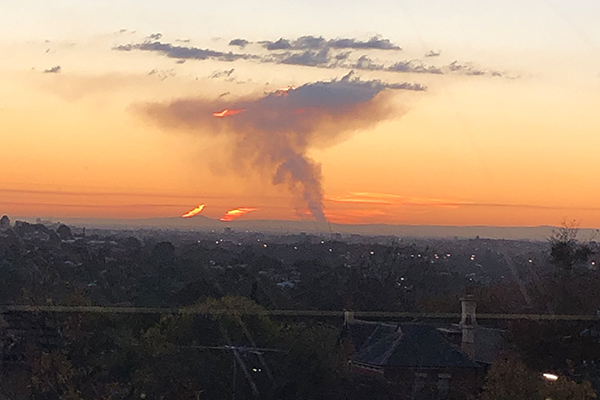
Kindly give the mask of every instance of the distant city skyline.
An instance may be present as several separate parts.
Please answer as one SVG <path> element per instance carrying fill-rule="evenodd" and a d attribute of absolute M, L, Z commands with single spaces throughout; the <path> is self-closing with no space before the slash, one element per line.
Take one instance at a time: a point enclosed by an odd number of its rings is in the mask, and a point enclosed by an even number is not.
<path fill-rule="evenodd" d="M 600 228 L 600 187 L 595 184 L 598 174 L 600 79 L 600 4 L 591 0 L 483 3 L 463 0 L 455 2 L 381 1 L 352 3 L 231 1 L 225 4 L 191 1 L 160 2 L 59 0 L 54 2 L 9 0 L 0 5 L 0 171 L 0 214 L 64 218 L 144 218 L 179 217 L 203 203 L 202 215 L 217 219 L 238 208 L 239 219 L 325 219 L 333 223 L 371 224 L 527 226 L 558 225 L 564 220 L 579 222 L 581 227 Z"/>

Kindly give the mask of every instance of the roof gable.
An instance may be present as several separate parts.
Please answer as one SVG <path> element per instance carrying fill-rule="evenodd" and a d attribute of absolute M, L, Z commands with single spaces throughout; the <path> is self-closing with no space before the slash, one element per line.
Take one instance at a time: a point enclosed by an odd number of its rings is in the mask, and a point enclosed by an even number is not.
<path fill-rule="evenodd" d="M 426 325 L 410 324 L 402 324 L 397 331 L 392 332 L 382 337 L 378 337 L 375 331 L 353 357 L 353 361 L 374 365 L 383 366 L 430 368 L 477 368 L 477 364 L 452 346 L 434 327 Z"/>

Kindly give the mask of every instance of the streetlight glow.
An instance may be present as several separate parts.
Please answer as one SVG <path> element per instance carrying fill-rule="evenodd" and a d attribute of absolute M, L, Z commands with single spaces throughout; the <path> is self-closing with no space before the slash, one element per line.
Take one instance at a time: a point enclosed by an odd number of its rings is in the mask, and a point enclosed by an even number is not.
<path fill-rule="evenodd" d="M 544 373 L 543 376 L 546 379 L 550 381 L 554 381 L 558 380 L 559 377 L 557 375 L 549 373 Z"/>

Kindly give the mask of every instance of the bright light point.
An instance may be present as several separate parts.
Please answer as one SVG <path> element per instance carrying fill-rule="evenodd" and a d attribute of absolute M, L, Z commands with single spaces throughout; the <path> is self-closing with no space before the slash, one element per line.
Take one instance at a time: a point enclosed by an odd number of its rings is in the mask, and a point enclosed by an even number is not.
<path fill-rule="evenodd" d="M 549 373 L 544 373 L 543 376 L 546 379 L 550 381 L 554 381 L 558 380 L 559 377 L 557 375 Z"/>

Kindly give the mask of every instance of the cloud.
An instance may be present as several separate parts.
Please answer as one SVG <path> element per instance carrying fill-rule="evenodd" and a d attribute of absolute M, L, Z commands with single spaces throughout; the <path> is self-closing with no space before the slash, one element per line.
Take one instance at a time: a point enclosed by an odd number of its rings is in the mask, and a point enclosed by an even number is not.
<path fill-rule="evenodd" d="M 360 192 L 351 192 L 350 194 L 342 196 L 334 196 L 326 198 L 326 200 L 339 203 L 347 203 L 369 205 L 392 206 L 430 206 L 453 207 L 474 204 L 471 202 L 433 198 L 424 198 L 384 193 Z"/>
<path fill-rule="evenodd" d="M 60 73 L 62 71 L 62 67 L 58 65 L 51 68 L 47 69 L 42 72 L 46 73 Z"/>
<path fill-rule="evenodd" d="M 324 49 L 316 52 L 308 50 L 302 53 L 295 53 L 286 55 L 280 62 L 284 64 L 300 65 L 309 66 L 321 66 L 329 64 L 331 60 L 328 49 Z"/>
<path fill-rule="evenodd" d="M 326 40 L 322 37 L 308 36 L 303 36 L 291 41 L 283 38 L 274 42 L 268 41 L 261 42 L 266 49 L 271 50 L 311 50 L 334 49 L 364 49 L 395 50 L 402 50 L 401 47 L 394 44 L 388 39 L 384 39 L 378 36 L 375 36 L 366 41 L 363 41 L 352 38 L 342 38 Z"/>
<path fill-rule="evenodd" d="M 307 36 L 303 36 L 295 40 L 293 48 L 296 49 L 319 49 L 327 47 L 327 41 L 322 37 Z"/>
<path fill-rule="evenodd" d="M 352 63 L 352 67 L 356 69 L 367 70 L 381 70 L 385 69 L 383 64 L 376 63 L 371 60 L 368 56 L 364 55 L 363 54 L 353 65 Z"/>
<path fill-rule="evenodd" d="M 462 72 L 468 75 L 484 75 L 485 73 L 484 71 L 477 69 L 470 64 L 471 63 L 463 64 L 459 64 L 456 60 L 451 63 L 448 66 L 449 69 L 454 72 Z"/>
<path fill-rule="evenodd" d="M 153 75 L 156 76 L 162 81 L 170 77 L 175 77 L 176 75 L 175 71 L 173 69 L 165 70 L 161 70 L 153 69 L 148 73 L 149 77 Z"/>
<path fill-rule="evenodd" d="M 222 77 L 230 77 L 235 70 L 234 68 L 230 68 L 232 69 L 221 71 L 215 71 L 211 76 L 212 79 L 214 79 Z"/>
<path fill-rule="evenodd" d="M 432 65 L 428 66 L 424 64 L 418 60 L 410 60 L 408 61 L 401 61 L 394 64 L 387 68 L 386 70 L 394 72 L 422 73 L 437 74 L 443 74 L 443 70 L 438 67 Z"/>
<path fill-rule="evenodd" d="M 369 206 L 378 206 L 382 207 L 391 206 L 399 207 L 404 206 L 422 206 L 452 208 L 467 207 L 513 208 L 524 209 L 557 210 L 570 210 L 599 211 L 600 207 L 572 207 L 545 205 L 510 203 L 499 203 L 481 202 L 458 200 L 434 198 L 425 198 L 385 193 L 363 192 L 352 192 L 346 195 L 325 197 L 325 200 L 337 203 L 344 203 Z"/>
<path fill-rule="evenodd" d="M 289 41 L 282 38 L 281 38 L 275 42 L 264 42 L 264 47 L 268 49 L 269 50 L 284 50 L 291 49 L 292 47 Z"/>
<path fill-rule="evenodd" d="M 286 50 L 284 51 L 272 51 L 267 55 L 226 52 L 189 46 L 181 46 L 157 41 L 147 40 L 142 43 L 118 45 L 112 49 L 120 51 L 149 51 L 165 55 L 177 59 L 177 63 L 182 63 L 189 59 L 196 60 L 215 60 L 229 62 L 242 59 L 247 60 L 255 60 L 262 63 L 268 63 L 294 65 L 323 68 L 342 68 L 360 70 L 428 74 L 456 74 L 478 76 L 483 75 L 513 79 L 519 76 L 503 72 L 475 67 L 472 63 L 460 63 L 454 60 L 451 64 L 441 66 L 429 64 L 417 59 L 400 61 L 394 63 L 375 61 L 363 53 L 358 59 L 351 60 L 352 51 L 340 51 L 340 49 L 401 49 L 387 39 L 374 37 L 365 42 L 354 39 L 343 39 L 327 40 L 321 37 L 304 36 L 292 41 L 282 38 L 274 42 L 259 42 L 269 50 Z M 244 39 L 233 39 L 228 43 L 241 47 L 248 41 Z M 435 57 L 441 53 L 433 50 L 424 56 L 428 57 Z"/>
<path fill-rule="evenodd" d="M 341 39 L 331 40 L 328 42 L 329 46 L 333 48 L 348 49 L 369 49 L 392 50 L 403 50 L 398 46 L 393 44 L 390 40 L 386 39 L 382 39 L 376 36 L 365 42 L 362 42 L 355 39 Z"/>
<path fill-rule="evenodd" d="M 480 76 L 484 75 L 496 77 L 502 77 L 510 79 L 514 79 L 518 78 L 518 75 L 513 75 L 494 70 L 487 69 L 483 69 L 476 67 L 471 63 L 459 63 L 458 61 L 454 61 L 447 65 L 441 66 L 427 65 L 420 60 L 410 60 L 406 61 L 399 61 L 384 69 L 387 71 L 393 72 L 414 73 L 441 74 L 458 74 L 474 76 Z"/>
<path fill-rule="evenodd" d="M 148 39 L 157 41 L 161 39 L 163 35 L 160 33 L 156 33 L 152 34 L 147 37 Z"/>
<path fill-rule="evenodd" d="M 170 58 L 203 60 L 212 59 L 223 61 L 234 61 L 240 59 L 247 59 L 258 58 L 260 57 L 247 54 L 237 54 L 230 52 L 225 53 L 223 52 L 207 49 L 202 49 L 195 47 L 179 46 L 166 43 L 162 43 L 158 41 L 147 41 L 140 44 L 132 44 L 120 45 L 113 48 L 115 50 L 129 52 L 127 51 L 137 50 L 155 52 L 165 55 Z"/>
<path fill-rule="evenodd" d="M 423 56 L 428 57 L 436 57 L 440 56 L 441 52 L 440 50 L 431 50 Z"/>
<path fill-rule="evenodd" d="M 286 185 L 295 197 L 299 216 L 307 208 L 317 221 L 325 221 L 323 206 L 323 191 L 321 181 L 321 166 L 307 155 L 310 150 L 318 146 L 326 147 L 343 141 L 358 131 L 371 128 L 381 121 L 403 115 L 393 102 L 387 89 L 425 90 L 408 83 L 388 84 L 378 80 L 364 81 L 353 77 L 352 72 L 340 79 L 308 83 L 296 88 L 281 90 L 256 98 L 241 99 L 230 103 L 221 98 L 212 100 L 204 99 L 181 99 L 165 104 L 148 104 L 142 107 L 143 115 L 154 120 L 164 127 L 182 129 L 198 135 L 218 135 L 228 140 L 231 147 L 231 167 L 234 172 L 250 168 L 269 178 L 273 185 Z"/>
<path fill-rule="evenodd" d="M 247 46 L 250 42 L 244 39 L 238 38 L 234 39 L 233 39 L 229 42 L 229 46 L 237 46 L 243 49 L 243 48 Z"/>

